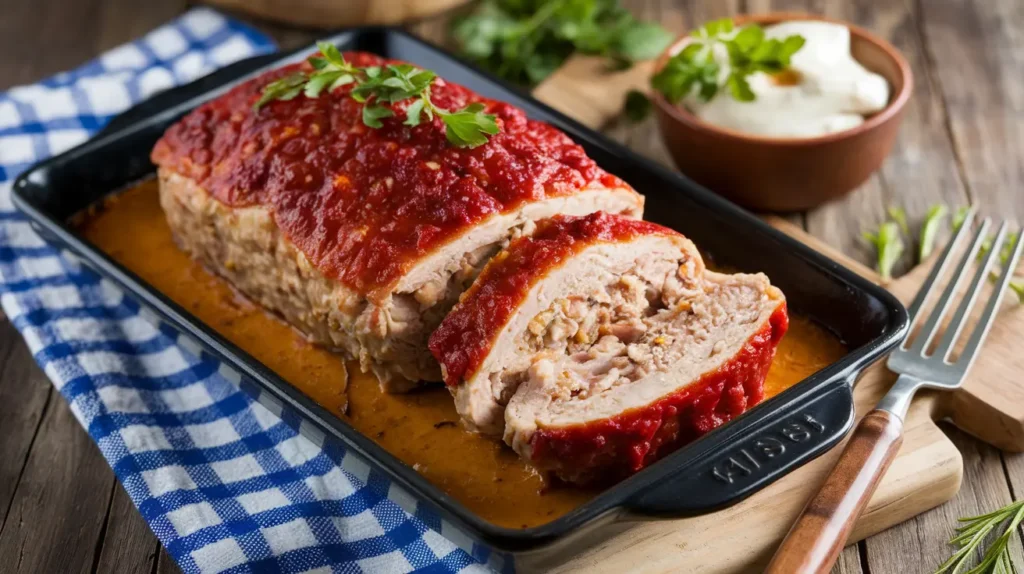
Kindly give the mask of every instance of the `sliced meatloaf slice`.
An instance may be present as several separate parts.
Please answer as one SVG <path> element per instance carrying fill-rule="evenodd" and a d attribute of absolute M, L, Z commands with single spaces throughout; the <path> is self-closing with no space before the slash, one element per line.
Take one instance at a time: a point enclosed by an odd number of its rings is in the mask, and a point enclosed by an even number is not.
<path fill-rule="evenodd" d="M 762 274 L 722 274 L 707 270 L 692 243 L 680 234 L 657 225 L 605 214 L 579 217 L 557 217 L 541 223 L 533 237 L 518 238 L 494 258 L 429 341 L 466 425 L 483 433 L 503 434 L 505 442 L 538 468 L 575 484 L 616 479 L 638 470 L 686 442 L 730 420 L 762 399 L 764 381 L 776 347 L 788 325 L 785 298 Z"/>
<path fill-rule="evenodd" d="M 197 108 L 169 129 L 153 150 L 152 159 L 159 167 L 161 202 L 175 237 L 182 248 L 229 281 L 244 294 L 285 318 L 313 341 L 358 359 L 363 369 L 375 371 L 387 391 L 405 390 L 419 381 L 441 381 L 440 369 L 426 348 L 429 335 L 486 263 L 511 237 L 532 231 L 532 222 L 559 213 L 582 214 L 603 210 L 640 217 L 644 199 L 625 183 L 597 167 L 575 143 L 552 126 L 527 119 L 519 109 L 483 97 L 437 78 L 430 87 L 433 103 L 448 110 L 478 102 L 496 116 L 500 131 L 485 144 L 471 149 L 455 147 L 445 139 L 445 127 L 438 117 L 412 128 L 404 124 L 406 101 L 388 105 L 393 113 L 378 130 L 363 125 L 362 104 L 349 97 L 350 84 L 309 99 L 301 95 L 287 101 L 272 101 L 256 111 L 252 107 L 266 84 L 310 66 L 306 63 L 268 72 Z M 395 64 L 366 53 L 347 53 L 348 60 L 358 66 Z"/>

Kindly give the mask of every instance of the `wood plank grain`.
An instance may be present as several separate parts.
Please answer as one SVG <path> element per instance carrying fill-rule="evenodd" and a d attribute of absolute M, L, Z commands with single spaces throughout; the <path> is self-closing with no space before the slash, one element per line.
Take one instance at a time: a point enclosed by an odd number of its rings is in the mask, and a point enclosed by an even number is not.
<path fill-rule="evenodd" d="M 4 318 L 0 317 L 0 462 L 0 508 L 0 533 L 3 528 L 16 488 L 20 481 L 31 448 L 37 436 L 46 405 L 51 400 L 52 386 L 35 364 L 24 343 L 12 325 Z"/>
<path fill-rule="evenodd" d="M 79 66 L 86 60 L 106 50 L 136 38 L 171 19 L 186 7 L 186 0 L 149 0 L 142 2 L 131 0 L 79 0 L 71 2 L 59 0 L 5 0 L 3 4 L 3 16 L 0 20 L 0 64 L 0 89 L 33 82 L 52 74 Z"/>
<path fill-rule="evenodd" d="M 88 47 L 93 54 L 100 54 L 124 43 L 137 39 L 152 30 L 170 21 L 187 9 L 188 0 L 148 0 L 142 3 L 135 0 L 103 0 L 99 6 L 99 10 L 92 17 L 95 27 L 95 37 Z M 89 28 L 81 23 L 72 22 L 68 24 Z M 55 0 L 48 0 L 51 4 Z"/>
<path fill-rule="evenodd" d="M 166 549 L 161 547 L 156 569 L 153 574 L 180 574 L 181 570 L 171 556 L 167 553 Z"/>
<path fill-rule="evenodd" d="M 4 571 L 49 572 L 91 571 L 97 559 L 106 557 L 101 571 L 150 572 L 153 565 L 139 565 L 133 552 L 147 546 L 153 555 L 157 542 L 124 494 L 114 516 L 106 520 L 114 477 L 93 444 L 71 415 L 64 400 L 55 396 L 43 417 L 47 397 L 56 394 L 6 320 L 0 335 L 0 352 L 10 353 L 0 369 L 0 458 L 0 516 L 8 518 L 0 523 L 0 560 Z M 138 37 L 173 18 L 186 8 L 186 0 L 85 0 L 72 3 L 58 0 L 9 0 L 4 3 L 4 17 L 0 19 L 0 88 L 27 83 L 78 65 L 97 54 Z M 105 525 L 113 535 L 114 546 L 102 546 Z"/>
<path fill-rule="evenodd" d="M 983 213 L 1005 217 L 1024 217 L 1024 170 L 1020 158 L 1024 156 L 1024 84 L 1022 77 L 1024 54 L 1020 48 L 1024 25 L 1024 4 L 1017 0 L 930 0 L 919 5 L 922 11 L 921 32 L 925 38 L 929 63 L 947 110 L 948 128 L 955 142 L 957 158 L 965 176 L 971 197 L 979 203 Z"/>
<path fill-rule="evenodd" d="M 97 562 L 95 572 L 151 573 L 155 570 L 161 545 L 134 505 L 122 486 L 118 484 L 114 488 L 113 498 L 108 512 L 106 530 Z"/>
<path fill-rule="evenodd" d="M 959 517 L 976 515 L 994 510 L 1010 502 L 1011 496 L 1004 473 L 999 451 L 977 440 L 949 425 L 942 426 L 964 457 L 964 480 L 960 491 L 954 499 L 907 522 L 878 534 L 867 541 L 867 567 L 870 574 L 929 574 L 952 553 L 952 548 L 946 543 L 952 536 Z M 1011 548 L 1015 564 L 1024 564 L 1024 557 L 1018 544 Z"/>
<path fill-rule="evenodd" d="M 831 574 L 861 574 L 863 570 L 860 557 L 860 548 L 863 543 L 850 545 L 845 548 L 839 558 L 836 564 L 832 569 Z"/>
<path fill-rule="evenodd" d="M 945 116 L 940 97 L 932 84 L 923 46 L 915 23 L 918 15 L 907 2 L 824 0 L 750 0 L 750 11 L 791 10 L 817 12 L 856 23 L 891 41 L 906 56 L 916 80 L 914 94 L 907 106 L 906 113 L 894 150 L 879 172 L 863 186 L 849 195 L 808 213 L 807 226 L 809 231 L 847 254 L 867 263 L 874 263 L 874 253 L 860 238 L 864 229 L 874 229 L 885 217 L 887 206 L 904 207 L 913 223 L 915 237 L 921 220 L 930 205 L 941 202 L 953 205 L 966 204 L 967 197 L 959 176 L 951 142 L 943 126 Z M 896 273 L 900 274 L 911 266 L 916 242 L 912 238 Z"/>
<path fill-rule="evenodd" d="M 0 534 L 0 562 L 6 571 L 31 573 L 42 572 L 91 572 L 97 555 L 114 482 L 113 473 L 90 438 L 82 429 L 65 400 L 55 399 L 49 403 L 20 481 L 14 494 L 7 519 Z"/>

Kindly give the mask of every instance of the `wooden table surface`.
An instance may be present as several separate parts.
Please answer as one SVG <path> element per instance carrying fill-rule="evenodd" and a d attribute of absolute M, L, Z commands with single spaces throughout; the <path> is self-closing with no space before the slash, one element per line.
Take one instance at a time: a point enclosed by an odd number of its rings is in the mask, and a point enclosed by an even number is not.
<path fill-rule="evenodd" d="M 795 10 L 818 12 L 858 23 L 891 40 L 907 56 L 917 80 L 896 148 L 881 171 L 859 190 L 840 201 L 791 218 L 809 231 L 865 263 L 873 256 L 860 239 L 861 230 L 876 227 L 889 205 L 902 206 L 916 223 L 930 205 L 942 201 L 954 207 L 976 201 L 985 213 L 1024 220 L 1024 34 L 1024 2 L 1013 0 L 625 0 L 638 16 L 657 21 L 678 33 L 701 21 L 744 11 Z M 0 572 L 173 572 L 178 570 L 145 524 L 95 446 L 32 359 L 12 325 L 0 320 Z M 31 82 L 75 66 L 170 19 L 187 8 L 185 0 L 4 0 L 0 20 L 0 89 Z M 962 489 L 955 500 L 845 550 L 834 572 L 884 574 L 928 573 L 950 554 L 947 544 L 957 517 L 979 514 L 1005 504 L 1024 493 L 1024 455 L 1003 453 L 946 425 L 945 429 L 963 454 L 965 475 Z M 638 125 L 620 124 L 608 128 L 609 135 L 659 160 L 669 162 L 652 119 Z M 307 43 L 317 32 L 255 22 L 287 48 Z M 443 35 L 443 21 L 435 20 L 412 25 L 413 30 L 435 41 Z M 1015 563 L 1024 564 L 1021 543 L 1014 541 Z M 908 255 L 898 271 L 911 264 Z"/>

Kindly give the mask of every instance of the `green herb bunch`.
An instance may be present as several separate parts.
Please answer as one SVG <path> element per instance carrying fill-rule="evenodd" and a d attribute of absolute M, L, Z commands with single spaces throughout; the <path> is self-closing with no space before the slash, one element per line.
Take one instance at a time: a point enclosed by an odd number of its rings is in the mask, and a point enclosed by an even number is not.
<path fill-rule="evenodd" d="M 431 121 L 437 115 L 446 127 L 446 139 L 456 147 L 476 147 L 487 142 L 489 137 L 499 132 L 494 115 L 484 113 L 484 104 L 473 103 L 460 110 L 451 111 L 438 107 L 431 99 L 431 85 L 436 76 L 434 72 L 406 64 L 398 64 L 382 66 L 358 67 L 347 62 L 334 44 L 317 42 L 321 55 L 308 58 L 313 72 L 296 72 L 267 85 L 253 108 L 257 111 L 272 100 L 291 100 L 301 94 L 309 98 L 317 98 L 325 89 L 329 91 L 353 83 L 349 96 L 363 105 L 362 120 L 365 125 L 376 129 L 382 127 L 382 119 L 394 116 L 394 111 L 386 105 L 411 100 L 407 107 L 405 125 L 418 126 L 425 115 Z"/>
<path fill-rule="evenodd" d="M 653 58 L 668 45 L 673 36 L 656 24 L 638 21 L 615 0 L 484 0 L 470 15 L 454 21 L 450 32 L 463 56 L 495 74 L 514 83 L 527 86 L 537 84 L 551 74 L 574 52 L 607 56 L 616 66 L 627 67 L 634 62 Z"/>
<path fill-rule="evenodd" d="M 957 548 L 956 552 L 937 569 L 935 574 L 1009 574 L 1017 571 L 1011 562 L 1010 549 L 1010 541 L 1024 518 L 1024 501 L 1017 501 L 990 513 L 978 516 L 958 519 L 962 525 L 956 529 L 956 535 L 948 542 Z M 993 533 L 999 534 L 985 552 L 980 562 L 972 566 L 975 554 L 982 546 L 986 538 Z"/>
<path fill-rule="evenodd" d="M 717 95 L 724 85 L 734 99 L 745 102 L 754 100 L 755 96 L 746 77 L 755 72 L 777 73 L 787 68 L 790 64 L 791 57 L 803 47 L 805 40 L 801 35 L 791 35 L 782 40 L 765 38 L 764 30 L 756 24 L 749 24 L 736 31 L 732 19 L 722 19 L 709 22 L 690 34 L 691 40 L 680 52 L 674 55 L 652 79 L 652 87 L 674 104 L 695 90 L 703 101 L 709 101 Z M 715 45 L 725 46 L 729 59 L 729 71 L 724 83 L 720 83 L 721 67 L 714 57 Z"/>
<path fill-rule="evenodd" d="M 889 207 L 887 211 L 889 219 L 881 224 L 876 232 L 863 232 L 864 239 L 876 249 L 877 257 L 876 267 L 884 282 L 891 280 L 893 268 L 905 251 L 903 236 L 910 237 L 911 231 L 905 210 L 898 207 Z M 950 214 L 949 208 L 943 204 L 935 204 L 929 208 L 921 225 L 915 263 L 920 263 L 929 257 L 933 251 L 943 222 Z M 1000 262 L 1004 264 L 1010 256 L 1012 248 L 1018 236 L 1018 232 L 1009 232 L 999 255 Z M 954 232 L 962 226 L 969 211 L 970 207 L 961 207 L 952 213 L 951 226 Z M 1024 303 L 1024 279 L 1010 278 L 1009 287 L 1018 297 L 1019 302 Z M 980 261 L 992 248 L 992 238 L 983 241 L 977 257 Z M 993 281 L 998 280 L 998 274 L 993 272 L 989 278 Z"/>

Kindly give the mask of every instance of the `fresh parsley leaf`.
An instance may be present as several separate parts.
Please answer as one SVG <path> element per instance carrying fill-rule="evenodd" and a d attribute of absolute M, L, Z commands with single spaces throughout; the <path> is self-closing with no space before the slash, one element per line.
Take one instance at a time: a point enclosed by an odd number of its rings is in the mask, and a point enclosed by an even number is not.
<path fill-rule="evenodd" d="M 484 113 L 484 104 L 474 103 L 461 110 L 450 111 L 437 107 L 431 100 L 431 86 L 437 74 L 409 64 L 391 64 L 384 66 L 357 67 L 349 63 L 334 45 L 319 41 L 320 55 L 310 57 L 308 61 L 313 69 L 312 73 L 298 72 L 268 84 L 254 106 L 255 112 L 271 100 L 290 100 L 302 94 L 309 98 L 318 98 L 324 91 L 350 84 L 355 84 L 347 95 L 363 105 L 362 120 L 366 126 L 376 129 L 383 127 L 381 120 L 395 115 L 394 110 L 386 105 L 409 101 L 405 108 L 406 118 L 402 124 L 413 127 L 420 125 L 424 114 L 430 120 L 439 115 L 445 125 L 446 138 L 454 145 L 461 147 L 475 147 L 486 143 L 489 137 L 499 132 L 495 115 Z"/>
<path fill-rule="evenodd" d="M 710 101 L 724 86 L 735 100 L 746 102 L 752 101 L 757 98 L 746 78 L 755 72 L 776 73 L 788 68 L 792 56 L 804 46 L 805 39 L 797 34 L 781 40 L 774 38 L 766 39 L 763 29 L 756 24 L 749 24 L 735 32 L 731 18 L 708 22 L 690 34 L 690 42 L 683 50 L 671 57 L 665 65 L 652 79 L 652 87 L 674 104 L 695 91 L 703 101 Z M 719 77 L 720 67 L 714 56 L 716 46 L 723 46 L 728 56 L 729 72 L 724 79 Z"/>
<path fill-rule="evenodd" d="M 705 49 L 699 44 L 689 44 L 680 52 L 679 57 L 673 57 L 666 64 L 652 79 L 652 87 L 674 104 L 687 95 L 697 86 L 698 91 L 705 100 L 710 100 L 718 90 L 718 80 L 719 66 L 710 55 L 710 51 Z"/>
<path fill-rule="evenodd" d="M 315 74 L 309 78 L 305 86 L 304 95 L 310 98 L 317 98 L 325 88 L 332 90 L 338 87 L 349 84 L 355 81 L 354 75 L 341 71 L 333 71 Z"/>
<path fill-rule="evenodd" d="M 805 45 L 806 41 L 802 36 L 797 35 L 793 35 L 786 38 L 782 41 L 781 47 L 778 53 L 778 58 L 784 67 L 788 67 L 790 65 L 791 57 Z"/>
<path fill-rule="evenodd" d="M 628 66 L 637 61 L 653 58 L 668 45 L 672 38 L 670 34 L 656 24 L 638 21 L 615 0 L 482 0 L 470 14 L 453 21 L 449 32 L 461 55 L 497 75 L 516 84 L 531 85 L 540 82 L 554 71 L 572 54 L 578 52 L 606 57 L 616 66 Z"/>
<path fill-rule="evenodd" d="M 711 39 L 732 32 L 735 23 L 729 18 L 724 18 L 707 22 L 696 31 L 694 35 L 702 39 Z"/>
<path fill-rule="evenodd" d="M 438 113 L 446 127 L 446 136 L 449 142 L 458 147 L 466 147 L 473 148 L 488 142 L 488 135 L 494 135 L 498 133 L 499 129 L 496 123 L 494 115 L 482 113 L 486 106 L 480 103 L 474 103 L 455 113 L 443 112 Z"/>
<path fill-rule="evenodd" d="M 948 208 L 943 204 L 937 204 L 930 207 L 927 213 L 920 232 L 919 261 L 927 259 L 933 251 L 941 221 L 947 216 Z"/>
<path fill-rule="evenodd" d="M 330 42 L 318 41 L 317 46 L 326 61 L 331 64 L 343 68 L 349 66 L 336 46 Z"/>
<path fill-rule="evenodd" d="M 421 99 L 416 99 L 407 107 L 406 112 L 407 117 L 405 122 L 402 122 L 406 125 L 415 127 L 419 125 L 421 120 L 420 118 L 425 106 L 425 100 Z"/>
<path fill-rule="evenodd" d="M 876 268 L 880 275 L 883 282 L 889 282 L 892 278 L 892 269 L 899 260 L 903 253 L 905 248 L 898 225 L 894 222 L 888 221 L 881 225 L 877 233 L 864 233 L 864 237 L 867 241 L 875 246 L 877 253 L 877 264 Z"/>
<path fill-rule="evenodd" d="M 651 23 L 633 22 L 620 33 L 616 43 L 617 55 L 630 62 L 649 60 L 657 57 L 673 38 L 665 29 L 658 25 Z"/>
<path fill-rule="evenodd" d="M 391 117 L 395 114 L 392 110 L 386 107 L 377 105 L 368 105 L 363 106 L 362 119 L 364 124 L 372 128 L 381 128 L 383 125 L 379 119 Z"/>
<path fill-rule="evenodd" d="M 303 87 L 307 80 L 307 76 L 304 73 L 299 72 L 286 76 L 265 86 L 261 96 L 254 105 L 254 110 L 257 110 L 268 102 L 275 100 L 290 100 L 294 98 L 303 91 Z"/>
<path fill-rule="evenodd" d="M 642 92 L 635 90 L 630 90 L 627 94 L 624 109 L 626 117 L 633 122 L 639 122 L 644 120 L 650 113 L 652 109 L 652 104 L 649 98 Z"/>
<path fill-rule="evenodd" d="M 745 77 L 735 72 L 730 74 L 727 80 L 727 85 L 733 98 L 742 102 L 749 102 L 757 99 Z"/>
<path fill-rule="evenodd" d="M 750 53 L 764 41 L 764 31 L 760 26 L 753 24 L 742 27 L 733 39 L 736 46 L 744 53 Z"/>

